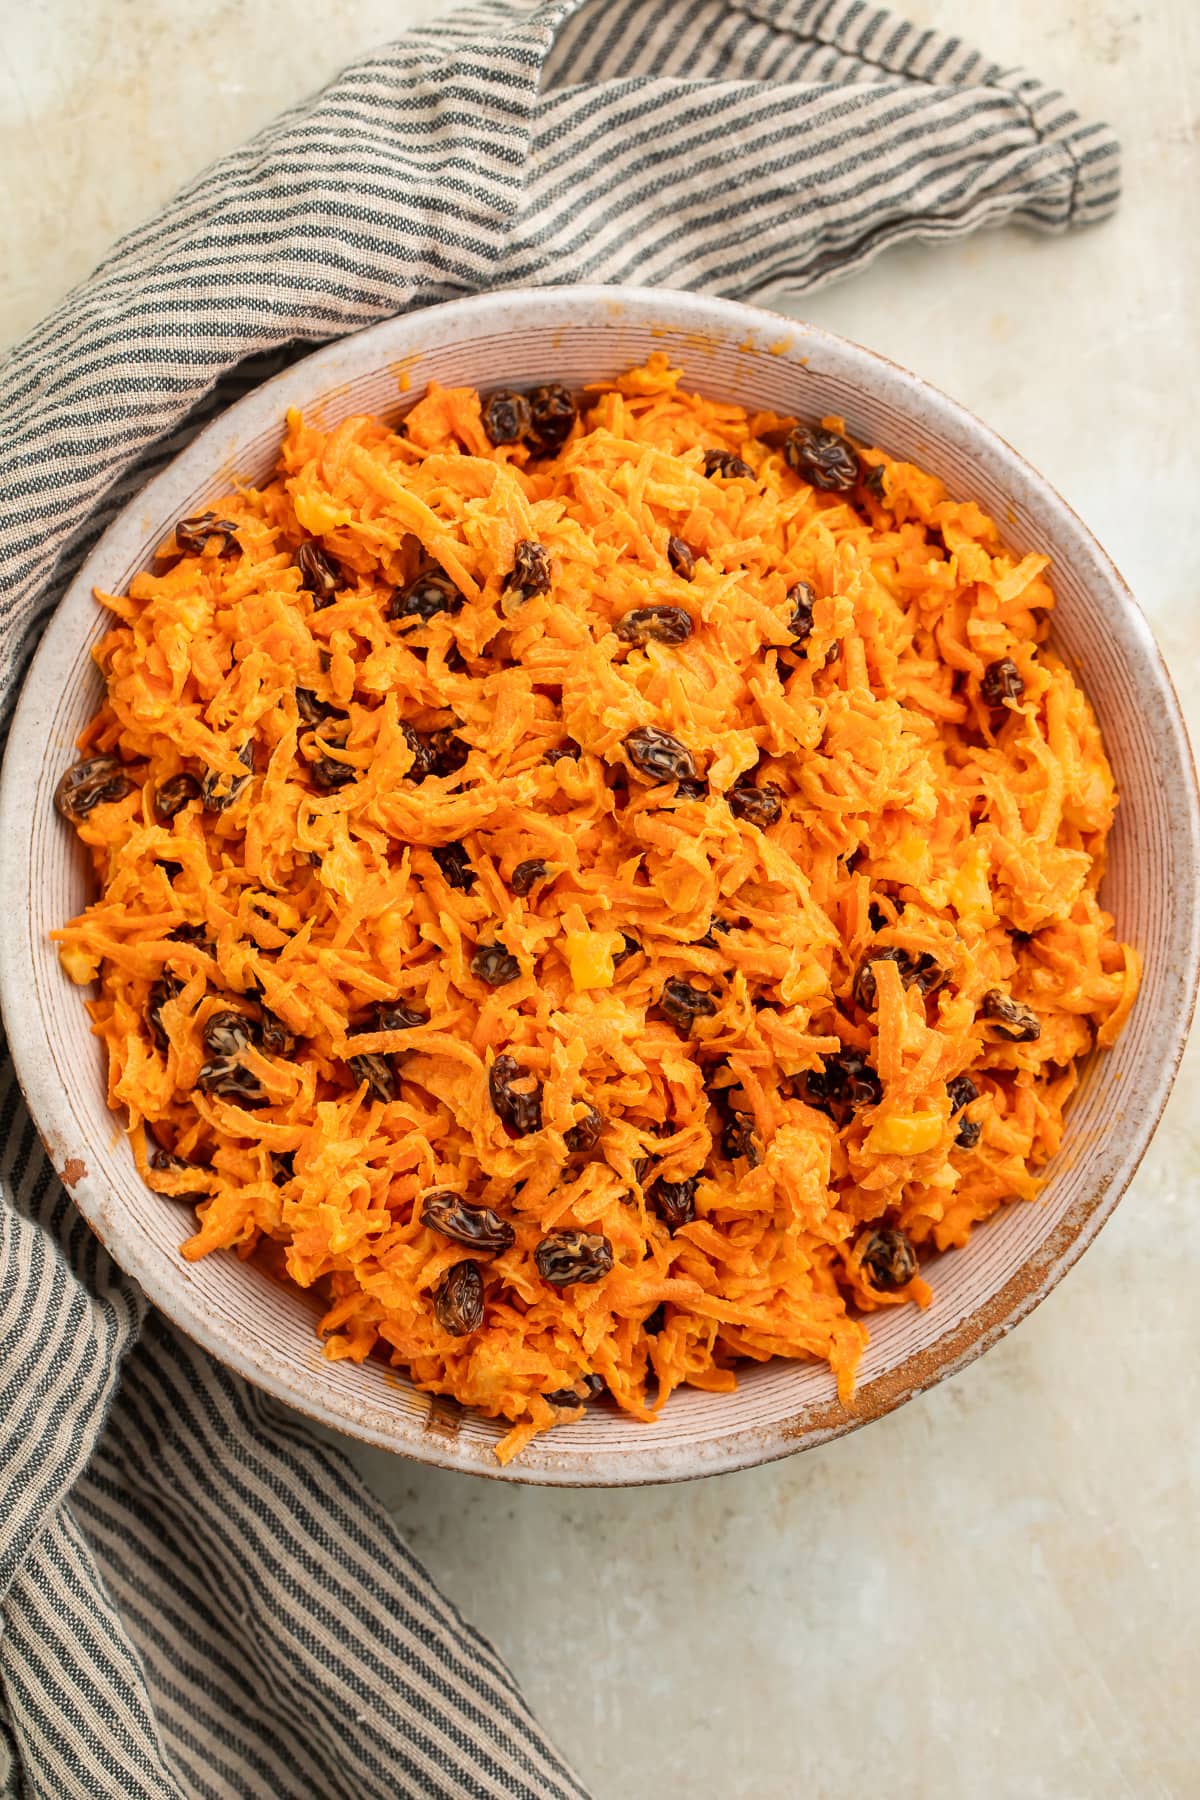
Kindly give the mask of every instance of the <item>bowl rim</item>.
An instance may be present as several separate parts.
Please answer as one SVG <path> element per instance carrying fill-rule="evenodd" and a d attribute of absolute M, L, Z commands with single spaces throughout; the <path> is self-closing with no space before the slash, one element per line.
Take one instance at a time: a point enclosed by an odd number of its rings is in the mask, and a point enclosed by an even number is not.
<path fill-rule="evenodd" d="M 288 405 L 314 406 L 347 379 L 346 360 L 386 366 L 405 354 L 401 340 L 433 316 L 444 325 L 480 326 L 495 315 L 506 324 L 514 311 L 577 313 L 651 312 L 672 330 L 710 335 L 719 330 L 779 329 L 869 369 L 885 369 L 918 399 L 931 431 L 954 424 L 993 460 L 1031 482 L 1067 531 L 1100 567 L 1158 682 L 1155 697 L 1186 784 L 1176 803 L 1194 851 L 1200 854 L 1200 797 L 1189 739 L 1174 686 L 1145 615 L 1114 562 L 1068 503 L 1000 434 L 923 377 L 853 340 L 765 307 L 667 289 L 566 283 L 560 287 L 500 288 L 400 314 L 317 348 L 222 410 L 127 502 L 93 547 L 60 598 L 26 671 L 12 717 L 0 780 L 0 843 L 21 842 L 28 765 L 41 754 L 36 727 L 41 696 L 57 658 L 73 640 L 66 602 L 91 593 L 104 566 L 148 542 L 152 531 L 141 517 L 194 466 L 208 467 L 212 441 L 240 422 L 281 420 Z M 1121 1160 L 1097 1189 L 1080 1196 L 1002 1287 L 929 1345 L 862 1385 L 853 1411 L 807 1404 L 794 1418 L 733 1432 L 724 1446 L 690 1444 L 595 1454 L 621 1464 L 588 1470 L 586 1451 L 564 1466 L 463 1455 L 456 1443 L 419 1428 L 410 1439 L 304 1391 L 295 1375 L 257 1348 L 229 1342 L 154 1247 L 122 1240 L 109 1254 L 174 1325 L 233 1371 L 323 1427 L 434 1466 L 532 1486 L 635 1486 L 680 1481 L 764 1464 L 856 1430 L 966 1367 L 1033 1311 L 1082 1255 L 1127 1189 L 1163 1115 L 1184 1051 L 1200 982 L 1200 901 L 1190 896 L 1188 946 L 1169 1044 L 1146 1109 L 1129 1131 Z M 50 1160 L 101 1243 L 106 1243 L 107 1193 L 91 1175 L 60 1125 L 59 1080 L 34 1008 L 21 1004 L 34 982 L 20 932 L 0 932 L 0 1003 L 18 1081 Z M 6 918 L 19 918 L 27 902 L 26 861 L 14 855 L 0 865 L 0 905 Z"/>

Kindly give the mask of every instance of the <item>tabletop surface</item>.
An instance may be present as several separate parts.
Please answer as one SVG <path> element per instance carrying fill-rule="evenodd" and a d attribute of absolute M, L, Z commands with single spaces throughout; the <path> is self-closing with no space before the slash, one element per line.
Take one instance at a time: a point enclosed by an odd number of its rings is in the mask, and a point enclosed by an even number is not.
<path fill-rule="evenodd" d="M 350 1454 L 445 1589 L 501 1647 L 547 1726 L 602 1800 L 840 1798 L 860 1788 L 902 1800 L 1193 1795 L 1200 1791 L 1200 1580 L 1196 1530 L 1200 1495 L 1200 1052 L 1194 1042 L 1164 1122 L 1129 1194 L 1090 1252 L 1032 1319 L 962 1375 L 861 1433 L 779 1465 L 682 1487 L 609 1492 L 536 1491 L 435 1471 L 350 1445 Z M 899 0 L 909 19 L 968 36 L 987 53 L 1063 86 L 1083 115 L 1113 120 L 1125 145 L 1125 195 L 1116 219 L 1088 234 L 1048 240 L 1008 229 L 953 246 L 896 251 L 847 283 L 796 299 L 787 310 L 866 343 L 926 375 L 989 421 L 1051 479 L 1104 541 L 1148 611 L 1200 742 L 1200 612 L 1197 607 L 1195 394 L 1200 368 L 1200 7 L 1190 0 L 1133 8 L 1105 0 Z M 107 249 L 201 167 L 323 81 L 353 55 L 442 9 L 428 0 L 338 0 L 284 9 L 262 0 L 47 0 L 7 11 L 0 60 L 0 346 L 22 335 Z"/>

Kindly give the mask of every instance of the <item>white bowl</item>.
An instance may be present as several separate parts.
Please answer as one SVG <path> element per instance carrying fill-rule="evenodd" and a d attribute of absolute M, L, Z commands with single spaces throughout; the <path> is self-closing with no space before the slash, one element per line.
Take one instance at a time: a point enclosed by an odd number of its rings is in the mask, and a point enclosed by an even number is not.
<path fill-rule="evenodd" d="M 1076 1260 L 1113 1208 L 1143 1154 L 1168 1095 L 1188 1028 L 1200 959 L 1200 824 L 1194 771 L 1176 698 L 1144 617 L 1106 555 L 1061 498 L 993 432 L 917 377 L 834 335 L 743 305 L 668 291 L 570 287 L 483 295 L 394 319 L 311 355 L 231 407 L 145 488 L 102 539 L 63 599 L 38 650 L 15 716 L 0 789 L 1 999 L 18 1074 L 51 1158 L 98 1237 L 161 1310 L 222 1361 L 301 1411 L 359 1438 L 423 1461 L 519 1481 L 603 1486 L 680 1479 L 752 1465 L 823 1441 L 877 1416 L 966 1364 L 1023 1318 Z M 313 1331 L 315 1308 L 229 1255 L 186 1264 L 178 1254 L 193 1215 L 149 1191 L 106 1104 L 102 1060 L 78 991 L 62 973 L 48 933 L 83 907 L 88 890 L 82 850 L 52 809 L 53 789 L 102 690 L 88 652 L 105 627 L 91 589 L 124 590 L 174 524 L 241 479 L 258 483 L 273 467 L 286 409 L 297 406 L 329 426 L 357 411 L 396 413 L 433 378 L 446 385 L 525 386 L 552 379 L 575 385 L 619 373 L 663 349 L 705 395 L 805 417 L 842 413 L 857 437 L 917 462 L 992 514 L 1011 547 L 1049 551 L 1057 599 L 1052 640 L 1078 672 L 1098 714 L 1121 794 L 1104 893 L 1121 935 L 1145 953 L 1145 985 L 1115 1050 L 1093 1058 L 1071 1107 L 1065 1141 L 1040 1202 L 1012 1206 L 928 1268 L 935 1304 L 874 1315 L 854 1412 L 841 1409 L 826 1367 L 781 1362 L 747 1370 L 733 1395 L 679 1391 L 650 1426 L 603 1409 L 537 1440 L 506 1470 L 493 1459 L 498 1425 L 425 1396 L 379 1365 L 325 1361 Z"/>

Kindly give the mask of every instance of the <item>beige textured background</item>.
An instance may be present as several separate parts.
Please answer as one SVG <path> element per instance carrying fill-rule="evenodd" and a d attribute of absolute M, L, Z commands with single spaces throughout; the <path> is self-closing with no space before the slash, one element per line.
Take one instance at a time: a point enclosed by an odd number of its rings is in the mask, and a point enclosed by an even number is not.
<path fill-rule="evenodd" d="M 837 1800 L 861 1788 L 899 1800 L 1108 1800 L 1200 1795 L 1200 1431 L 1200 1056 L 1195 1049 L 1139 1180 L 1094 1249 L 1034 1318 L 966 1374 L 863 1433 L 776 1467 L 675 1489 L 579 1494 L 529 1491 L 416 1468 L 375 1452 L 351 1452 L 419 1553 L 465 1610 L 499 1641 L 547 1724 L 602 1799 Z M 1126 144 L 1126 197 L 1117 221 L 1087 236 L 1054 242 L 1005 232 L 945 250 L 908 250 L 794 308 L 919 370 L 990 420 L 1060 487 L 1111 549 L 1151 615 L 1196 729 L 1200 722 L 1200 565 L 1196 552 L 1196 391 L 1200 370 L 1200 3 L 1182 0 L 901 0 L 901 10 L 1062 84 L 1085 113 L 1113 118 Z M 0 7 L 0 345 L 16 337 L 181 182 L 368 46 L 441 9 L 429 0 L 139 0 L 4 0 Z"/>

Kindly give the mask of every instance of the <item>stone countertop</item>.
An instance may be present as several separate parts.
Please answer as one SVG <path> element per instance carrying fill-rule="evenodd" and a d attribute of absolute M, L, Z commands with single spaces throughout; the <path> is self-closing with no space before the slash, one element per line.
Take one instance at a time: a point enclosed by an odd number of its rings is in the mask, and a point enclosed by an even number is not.
<path fill-rule="evenodd" d="M 965 1373 L 863 1432 L 772 1467 L 675 1488 L 598 1492 L 532 1490 L 429 1470 L 351 1445 L 347 1450 L 451 1596 L 502 1647 L 540 1715 L 602 1800 L 840 1798 L 861 1787 L 905 1800 L 1192 1795 L 1200 1793 L 1200 1561 L 1195 1553 L 1200 1496 L 1200 1056 L 1195 1044 L 1139 1178 L 1093 1249 L 1030 1321 Z M 862 341 L 923 373 L 991 422 L 1057 485 L 1108 546 L 1150 615 L 1196 732 L 1200 726 L 1200 627 L 1194 542 L 1200 270 L 1200 10 L 1193 0 L 1164 0 L 1139 12 L 1106 0 L 910 0 L 899 9 L 1061 84 L 1084 114 L 1113 119 L 1125 143 L 1125 196 L 1116 220 L 1090 234 L 1054 241 L 1006 229 L 946 248 L 909 247 L 788 310 Z M 371 44 L 442 9 L 430 0 L 334 0 L 286 12 L 265 0 L 50 0 L 8 10 L 0 59 L 0 344 L 15 338 L 180 183 Z"/>

